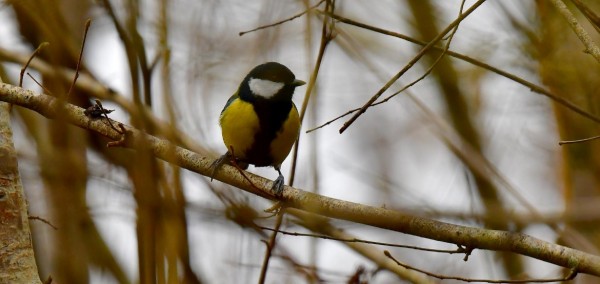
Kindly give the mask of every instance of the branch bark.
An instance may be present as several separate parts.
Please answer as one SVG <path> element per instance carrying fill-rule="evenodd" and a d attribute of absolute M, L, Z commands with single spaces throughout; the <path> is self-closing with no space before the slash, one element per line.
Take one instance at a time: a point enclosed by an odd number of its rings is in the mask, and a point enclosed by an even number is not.
<path fill-rule="evenodd" d="M 0 283 L 41 283 L 39 276 L 32 246 L 28 215 L 27 204 L 24 194 L 18 169 L 17 159 L 12 137 L 12 131 L 10 127 L 10 103 L 0 102 Z"/>
<path fill-rule="evenodd" d="M 318 195 L 295 188 L 286 186 L 280 200 L 290 207 L 332 218 L 344 220 L 430 239 L 460 245 L 470 249 L 480 249 L 511 252 L 534 258 L 583 273 L 600 276 L 600 257 L 584 252 L 544 241 L 525 234 L 456 225 L 404 214 L 397 211 L 354 203 Z M 57 100 L 50 96 L 39 94 L 11 85 L 0 83 L 0 101 L 8 102 L 34 110 L 50 119 L 59 116 L 72 124 L 95 132 L 113 140 L 120 140 L 123 136 L 110 126 L 105 119 L 91 119 L 85 116 L 82 108 L 67 104 L 59 107 Z M 165 140 L 145 134 L 125 125 L 127 135 L 122 147 L 130 147 L 140 141 L 144 141 L 156 157 L 202 175 L 208 176 L 212 173 L 210 167 L 213 160 L 172 144 Z M 215 174 L 214 178 L 228 184 L 268 199 L 275 200 L 274 193 L 270 191 L 271 181 L 248 172 L 243 175 L 233 167 L 225 165 Z M 120 124 L 113 120 L 114 125 Z"/>
<path fill-rule="evenodd" d="M 571 12 L 562 0 L 551 0 L 552 3 L 560 13 L 568 22 L 574 32 L 584 45 L 586 48 L 585 52 L 590 54 L 600 63 L 600 49 L 594 42 L 590 36 L 586 31 L 579 23 L 575 16 Z"/>

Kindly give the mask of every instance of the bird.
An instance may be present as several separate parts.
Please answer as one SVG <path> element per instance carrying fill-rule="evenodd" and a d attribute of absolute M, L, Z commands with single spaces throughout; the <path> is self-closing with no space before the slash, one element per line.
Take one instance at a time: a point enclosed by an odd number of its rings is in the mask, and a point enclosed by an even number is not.
<path fill-rule="evenodd" d="M 249 72 L 240 84 L 236 92 L 229 98 L 220 114 L 219 121 L 223 141 L 227 149 L 226 153 L 212 163 L 212 178 L 217 170 L 225 163 L 230 164 L 234 163 L 246 170 L 249 164 L 259 167 L 272 167 L 279 173 L 271 188 L 277 197 L 282 195 L 285 180 L 281 172 L 281 165 L 289 154 L 300 133 L 301 124 L 298 111 L 292 100 L 293 95 L 296 88 L 305 84 L 304 81 L 296 79 L 294 74 L 288 67 L 276 62 L 266 62 L 255 67 Z"/>

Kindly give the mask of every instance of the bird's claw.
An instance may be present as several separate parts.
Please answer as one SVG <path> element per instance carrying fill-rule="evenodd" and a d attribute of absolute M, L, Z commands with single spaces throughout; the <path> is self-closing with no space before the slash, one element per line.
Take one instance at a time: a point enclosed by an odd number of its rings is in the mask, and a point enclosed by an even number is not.
<path fill-rule="evenodd" d="M 284 177 L 281 175 L 278 176 L 278 177 L 273 183 L 271 190 L 275 192 L 275 196 L 280 197 L 281 197 L 283 192 L 284 186 Z"/>
<path fill-rule="evenodd" d="M 230 159 L 230 157 L 228 153 L 227 153 L 223 155 L 219 157 L 219 158 L 212 162 L 209 168 L 211 169 L 211 176 L 210 174 L 211 181 L 211 183 L 218 169 Z"/>

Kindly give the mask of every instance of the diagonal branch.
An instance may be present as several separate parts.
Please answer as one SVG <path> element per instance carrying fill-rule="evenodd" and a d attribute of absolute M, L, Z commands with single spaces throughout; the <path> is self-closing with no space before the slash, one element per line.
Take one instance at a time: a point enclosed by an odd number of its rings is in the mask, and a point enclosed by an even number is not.
<path fill-rule="evenodd" d="M 389 209 L 364 205 L 323 196 L 286 186 L 281 199 L 286 206 L 332 218 L 344 220 L 430 239 L 460 245 L 470 249 L 480 249 L 512 252 L 534 258 L 583 273 L 600 276 L 600 257 L 581 251 L 544 241 L 526 234 L 456 225 L 420 217 L 413 216 Z M 60 109 L 60 118 L 72 124 L 115 140 L 122 139 L 122 134 L 112 129 L 104 119 L 90 119 L 84 115 L 84 109 L 68 104 L 57 107 L 58 102 L 55 98 L 40 94 L 7 84 L 0 83 L 0 100 L 31 109 L 49 118 L 56 118 Z M 202 175 L 209 176 L 213 173 L 209 168 L 213 160 L 172 144 L 165 140 L 148 135 L 130 127 L 126 127 L 128 135 L 122 146 L 131 148 L 137 141 L 144 140 L 155 157 L 161 159 Z M 247 180 L 233 167 L 225 165 L 216 173 L 214 178 L 241 189 L 268 199 L 275 199 L 270 187 L 272 181 L 250 173 L 245 173 Z"/>
<path fill-rule="evenodd" d="M 386 90 L 411 68 L 416 63 L 431 49 L 450 32 L 463 20 L 485 2 L 485 0 L 479 0 L 450 24 L 441 32 L 418 52 L 405 66 L 403 69 L 396 74 L 374 95 L 361 107 L 359 111 L 343 124 L 338 133 L 343 133 L 348 127 L 374 103 Z"/>
<path fill-rule="evenodd" d="M 562 0 L 551 0 L 552 3 L 564 18 L 566 19 L 576 35 L 579 38 L 586 48 L 585 52 L 590 54 L 600 63 L 600 49 L 594 42 L 590 36 L 585 30 L 579 23 L 575 17 Z"/>
<path fill-rule="evenodd" d="M 541 86 L 537 85 L 518 76 L 490 65 L 468 56 L 448 49 L 445 53 L 449 56 L 459 59 L 497 74 L 524 86 L 530 89 L 531 91 L 547 97 L 557 103 L 562 105 L 580 115 L 593 121 L 600 123 L 600 117 L 597 116 L 583 109 L 572 102 L 556 94 L 555 94 Z M 415 44 L 423 46 L 427 45 L 427 43 L 405 35 L 362 23 L 336 14 L 326 14 L 329 16 L 337 20 L 342 23 L 368 30 L 378 33 L 402 39 Z M 435 46 L 431 48 L 438 51 L 444 51 L 444 47 Z M 347 112 L 341 117 L 359 110 L 359 108 Z M 382 103 L 382 101 L 372 103 L 372 106 Z M 339 117 L 334 120 L 340 119 Z"/>

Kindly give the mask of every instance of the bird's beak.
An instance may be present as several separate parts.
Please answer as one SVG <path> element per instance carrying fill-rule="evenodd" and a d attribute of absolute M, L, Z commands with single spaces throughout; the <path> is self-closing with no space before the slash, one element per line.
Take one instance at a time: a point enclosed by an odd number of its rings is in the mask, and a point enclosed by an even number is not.
<path fill-rule="evenodd" d="M 291 85 L 296 86 L 296 87 L 301 86 L 306 84 L 307 83 L 301 80 L 296 79 L 296 80 L 293 81 Z"/>

